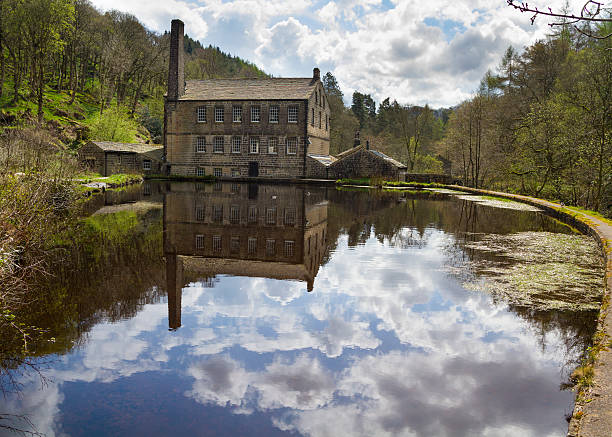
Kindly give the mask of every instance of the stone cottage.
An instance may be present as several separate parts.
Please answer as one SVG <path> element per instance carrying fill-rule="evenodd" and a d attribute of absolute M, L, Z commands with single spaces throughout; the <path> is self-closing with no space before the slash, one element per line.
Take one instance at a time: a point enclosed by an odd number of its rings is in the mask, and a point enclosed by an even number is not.
<path fill-rule="evenodd" d="M 163 147 L 160 145 L 153 145 L 138 143 L 124 143 L 105 141 L 88 141 L 78 152 L 78 158 L 80 163 L 86 168 L 103 176 L 107 176 L 118 173 L 160 174 L 163 154 Z"/>
<path fill-rule="evenodd" d="M 308 176 L 307 155 L 329 156 L 330 128 L 330 108 L 321 82 L 319 68 L 314 68 L 312 77 L 303 78 L 232 79 L 184 80 L 183 40 L 184 24 L 179 20 L 172 20 L 170 58 L 167 94 L 165 100 L 164 145 L 165 169 L 169 175 L 199 176 L 210 175 L 221 178 L 255 177 L 262 178 L 304 178 Z"/>

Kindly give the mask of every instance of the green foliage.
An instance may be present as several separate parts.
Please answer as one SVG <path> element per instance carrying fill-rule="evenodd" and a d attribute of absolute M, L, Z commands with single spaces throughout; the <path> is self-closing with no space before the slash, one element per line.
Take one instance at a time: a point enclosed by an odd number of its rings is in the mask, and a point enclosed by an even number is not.
<path fill-rule="evenodd" d="M 130 115 L 127 109 L 123 107 L 113 107 L 94 117 L 90 122 L 90 135 L 92 140 L 124 142 L 129 143 L 135 141 L 138 128 L 138 124 Z"/>
<path fill-rule="evenodd" d="M 417 154 L 416 156 L 414 168 L 413 170 L 418 173 L 426 173 L 439 174 L 443 173 L 443 166 L 441 161 L 436 158 L 432 156 L 428 155 Z"/>

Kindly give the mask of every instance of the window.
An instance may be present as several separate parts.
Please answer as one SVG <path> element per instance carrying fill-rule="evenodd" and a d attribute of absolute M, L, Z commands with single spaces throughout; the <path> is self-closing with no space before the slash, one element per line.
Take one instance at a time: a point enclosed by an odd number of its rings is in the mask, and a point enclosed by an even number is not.
<path fill-rule="evenodd" d="M 218 223 L 223 221 L 223 206 L 221 205 L 214 205 L 213 208 L 213 221 Z"/>
<path fill-rule="evenodd" d="M 224 108 L 222 107 L 215 107 L 215 122 L 219 122 L 220 123 L 224 122 Z"/>
<path fill-rule="evenodd" d="M 239 253 L 240 249 L 240 237 L 236 236 L 232 236 L 230 240 L 230 253 L 234 254 Z"/>
<path fill-rule="evenodd" d="M 195 242 L 196 249 L 204 249 L 204 235 L 198 234 L 200 235 L 196 235 Z"/>
<path fill-rule="evenodd" d="M 315 103 L 317 104 L 319 103 L 318 92 L 319 91 L 315 91 Z"/>
<path fill-rule="evenodd" d="M 206 122 L 206 107 L 204 106 L 201 106 L 197 107 L 197 122 Z"/>
<path fill-rule="evenodd" d="M 231 168 L 231 177 L 240 177 L 240 169 L 238 168 Z M 233 190 L 233 185 L 232 188 Z"/>
<path fill-rule="evenodd" d="M 322 114 L 320 110 L 319 112 L 319 121 L 318 126 L 320 130 L 322 126 Z"/>
<path fill-rule="evenodd" d="M 215 168 L 214 167 L 213 172 L 214 177 L 222 177 L 223 173 L 222 172 L 222 168 Z"/>
<path fill-rule="evenodd" d="M 311 111 L 311 125 L 314 126 L 315 124 L 315 115 L 314 108 L 312 108 Z"/>
<path fill-rule="evenodd" d="M 203 207 L 199 206 L 201 207 L 196 207 L 196 220 L 199 221 L 204 221 L 205 219 L 205 207 Z"/>
<path fill-rule="evenodd" d="M 284 224 L 289 226 L 293 226 L 295 224 L 295 220 L 296 212 L 294 208 L 287 208 L 286 210 L 285 208 L 284 220 Z"/>
<path fill-rule="evenodd" d="M 255 254 L 257 250 L 257 238 L 255 237 L 249 237 L 248 240 L 248 254 Z"/>
<path fill-rule="evenodd" d="M 328 116 L 326 113 L 325 120 L 325 129 L 327 132 L 328 128 Z"/>
<path fill-rule="evenodd" d="M 252 106 L 251 109 L 251 122 L 255 123 L 259 123 L 260 121 L 260 106 Z"/>
<path fill-rule="evenodd" d="M 268 153 L 271 154 L 277 154 L 277 138 L 270 137 L 272 138 L 268 138 Z"/>
<path fill-rule="evenodd" d="M 223 184 L 220 182 L 215 182 L 213 185 L 213 191 L 216 192 L 222 192 Z"/>
<path fill-rule="evenodd" d="M 241 123 L 242 121 L 242 107 L 240 106 L 233 106 L 232 111 L 232 119 L 234 123 Z"/>
<path fill-rule="evenodd" d="M 273 207 L 271 208 L 267 208 L 266 211 L 266 224 L 268 225 L 272 225 L 276 224 L 276 209 L 277 208 Z"/>
<path fill-rule="evenodd" d="M 251 223 L 256 223 L 257 221 L 257 207 L 255 206 L 249 206 L 248 213 L 248 222 Z"/>
<path fill-rule="evenodd" d="M 232 183 L 230 189 L 232 193 L 240 193 L 241 189 L 241 185 L 237 183 Z M 239 169 L 232 169 L 234 170 L 238 170 L 238 177 L 239 175 Z"/>
<path fill-rule="evenodd" d="M 216 252 L 221 252 L 222 248 L 222 240 L 220 235 L 216 235 L 212 237 L 212 241 L 213 251 Z"/>
<path fill-rule="evenodd" d="M 238 224 L 240 220 L 240 207 L 233 204 L 230 208 L 230 223 L 233 224 Z"/>
<path fill-rule="evenodd" d="M 206 141 L 205 137 L 197 137 L 196 142 L 196 152 L 198 153 L 202 153 L 206 152 Z"/>
<path fill-rule="evenodd" d="M 241 137 L 236 136 L 232 138 L 231 154 L 232 153 L 237 154 L 241 153 L 241 149 L 242 139 Z"/>
<path fill-rule="evenodd" d="M 255 137 L 251 137 L 250 140 L 250 147 L 249 151 L 251 154 L 255 154 L 259 153 L 259 138 Z"/>
<path fill-rule="evenodd" d="M 205 176 L 205 169 L 201 167 L 198 167 L 196 170 L 196 174 L 198 177 L 202 177 Z"/>
<path fill-rule="evenodd" d="M 266 242 L 266 255 L 269 256 L 274 256 L 276 251 L 275 250 L 275 240 L 273 239 L 267 239 Z"/>
<path fill-rule="evenodd" d="M 297 123 L 298 121 L 298 106 L 294 105 L 288 107 L 288 123 Z"/>
<path fill-rule="evenodd" d="M 224 137 L 218 136 L 219 137 L 214 137 L 213 152 L 216 153 L 224 153 Z"/>
<path fill-rule="evenodd" d="M 147 159 L 144 159 L 142 163 L 143 167 L 143 170 L 151 170 L 152 166 L 151 165 L 151 160 Z"/>
<path fill-rule="evenodd" d="M 297 154 L 297 138 L 288 138 L 287 141 L 286 145 L 287 149 L 287 154 L 293 155 Z"/>
<path fill-rule="evenodd" d="M 269 122 L 272 123 L 278 123 L 279 121 L 279 106 L 275 105 L 273 105 L 269 107 Z"/>
<path fill-rule="evenodd" d="M 286 240 L 284 242 L 284 253 L 285 257 L 289 258 L 293 257 L 294 253 L 294 248 L 295 244 L 294 241 Z"/>

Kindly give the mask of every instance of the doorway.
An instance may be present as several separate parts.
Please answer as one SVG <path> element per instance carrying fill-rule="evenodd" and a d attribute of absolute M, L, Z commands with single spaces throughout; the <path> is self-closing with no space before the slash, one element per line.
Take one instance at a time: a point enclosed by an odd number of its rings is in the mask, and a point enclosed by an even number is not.
<path fill-rule="evenodd" d="M 250 177 L 258 177 L 259 173 L 259 167 L 258 162 L 249 162 L 249 166 L 248 175 Z"/>

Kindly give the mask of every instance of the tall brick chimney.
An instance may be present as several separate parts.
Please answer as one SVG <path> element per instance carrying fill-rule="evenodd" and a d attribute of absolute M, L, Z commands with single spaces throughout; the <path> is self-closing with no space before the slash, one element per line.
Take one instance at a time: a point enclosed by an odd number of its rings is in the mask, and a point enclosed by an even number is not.
<path fill-rule="evenodd" d="M 315 67 L 313 70 L 313 72 L 312 83 L 313 83 L 320 80 L 320 72 L 319 68 Z"/>
<path fill-rule="evenodd" d="M 177 100 L 185 93 L 184 68 L 184 47 L 183 43 L 184 29 L 184 24 L 181 20 L 175 19 L 171 23 L 170 48 L 170 53 L 168 79 L 168 86 L 167 99 L 172 101 Z"/>

